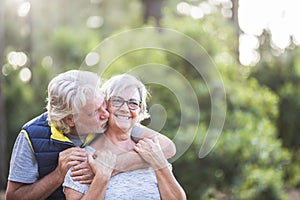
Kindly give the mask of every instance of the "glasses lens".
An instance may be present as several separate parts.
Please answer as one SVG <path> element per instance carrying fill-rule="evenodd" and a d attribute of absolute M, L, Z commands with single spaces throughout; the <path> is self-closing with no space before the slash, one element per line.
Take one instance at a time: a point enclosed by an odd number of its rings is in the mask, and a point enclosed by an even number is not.
<path fill-rule="evenodd" d="M 126 102 L 129 108 L 129 109 L 134 110 L 138 109 L 140 106 L 141 102 L 139 100 L 135 99 L 130 99 L 127 101 L 125 101 L 122 97 L 116 96 L 111 97 L 110 99 L 112 106 L 116 107 L 120 107 Z"/>
<path fill-rule="evenodd" d="M 117 107 L 121 107 L 123 105 L 124 101 L 125 100 L 120 97 L 111 97 L 111 100 L 112 106 Z"/>
<path fill-rule="evenodd" d="M 131 99 L 129 100 L 128 101 L 128 107 L 133 110 L 137 109 L 138 107 L 139 109 L 140 103 L 141 102 L 135 99 Z"/>

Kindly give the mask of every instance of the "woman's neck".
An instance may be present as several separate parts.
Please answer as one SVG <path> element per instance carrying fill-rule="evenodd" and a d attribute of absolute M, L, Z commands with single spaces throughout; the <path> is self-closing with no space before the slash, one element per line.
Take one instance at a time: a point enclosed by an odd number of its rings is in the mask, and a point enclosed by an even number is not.
<path fill-rule="evenodd" d="M 105 133 L 106 136 L 111 142 L 124 151 L 128 151 L 132 150 L 135 144 L 132 140 L 131 137 L 131 132 L 122 132 L 118 131 L 118 132 L 109 128 Z"/>
<path fill-rule="evenodd" d="M 131 129 L 124 131 L 126 130 L 115 129 L 111 127 L 109 127 L 106 131 L 105 133 L 108 138 L 113 141 L 119 141 L 130 140 L 131 138 Z"/>

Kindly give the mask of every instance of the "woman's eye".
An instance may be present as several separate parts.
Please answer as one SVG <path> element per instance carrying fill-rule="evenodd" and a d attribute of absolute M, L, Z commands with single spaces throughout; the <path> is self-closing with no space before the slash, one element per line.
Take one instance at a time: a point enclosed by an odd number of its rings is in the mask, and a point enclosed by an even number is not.
<path fill-rule="evenodd" d="M 123 101 L 119 100 L 114 100 L 111 102 L 115 105 L 119 105 L 123 104 Z"/>
<path fill-rule="evenodd" d="M 138 106 L 140 104 L 137 102 L 129 102 L 129 104 L 134 106 Z"/>

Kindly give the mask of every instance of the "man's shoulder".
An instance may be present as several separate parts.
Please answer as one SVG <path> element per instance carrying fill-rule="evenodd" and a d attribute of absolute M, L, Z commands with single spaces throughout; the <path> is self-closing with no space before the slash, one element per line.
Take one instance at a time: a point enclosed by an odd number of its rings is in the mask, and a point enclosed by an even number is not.
<path fill-rule="evenodd" d="M 48 120 L 48 114 L 49 113 L 45 112 L 41 114 L 32 119 L 26 123 L 23 127 L 24 128 L 25 128 L 36 125 L 48 125 L 49 127 Z"/>
<path fill-rule="evenodd" d="M 46 112 L 34 118 L 25 124 L 22 128 L 24 130 L 30 135 L 28 136 L 33 136 L 33 138 L 36 134 L 34 133 L 38 133 L 38 136 L 41 137 L 46 136 L 48 137 L 50 133 L 51 136 L 51 130 L 50 126 L 48 122 L 48 116 L 47 112 Z M 42 134 L 43 133 L 45 134 Z"/>

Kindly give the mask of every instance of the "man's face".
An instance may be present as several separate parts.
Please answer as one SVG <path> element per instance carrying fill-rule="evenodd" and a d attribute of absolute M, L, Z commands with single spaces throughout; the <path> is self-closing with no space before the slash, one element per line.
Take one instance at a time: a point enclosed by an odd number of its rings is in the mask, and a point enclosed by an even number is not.
<path fill-rule="evenodd" d="M 87 101 L 86 105 L 82 108 L 80 112 L 75 116 L 74 117 L 75 126 L 78 134 L 101 133 L 102 133 L 106 130 L 109 114 L 107 110 L 107 106 L 105 101 L 104 100 L 104 96 L 96 97 L 95 95 L 95 97 Z"/>

